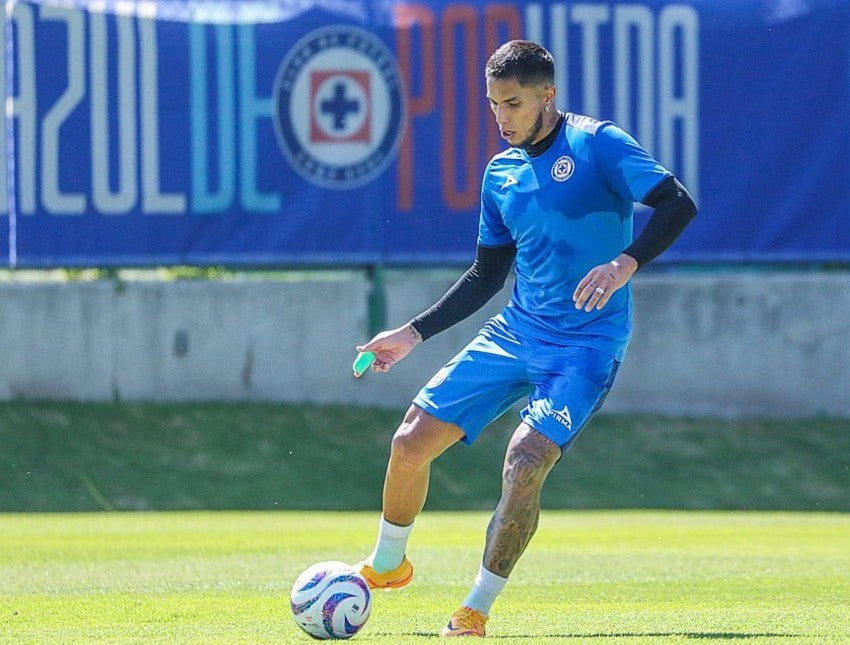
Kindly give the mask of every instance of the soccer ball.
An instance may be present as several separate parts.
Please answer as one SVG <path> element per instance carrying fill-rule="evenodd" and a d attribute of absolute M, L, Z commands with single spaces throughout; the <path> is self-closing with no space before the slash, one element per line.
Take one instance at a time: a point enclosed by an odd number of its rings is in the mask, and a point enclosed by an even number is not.
<path fill-rule="evenodd" d="M 337 561 L 327 561 L 312 565 L 299 575 L 294 584 L 291 593 L 291 610 L 296 623 L 311 636 L 318 639 L 348 639 L 355 635 L 367 621 L 371 610 L 371 593 L 365 579 L 350 565 Z"/>

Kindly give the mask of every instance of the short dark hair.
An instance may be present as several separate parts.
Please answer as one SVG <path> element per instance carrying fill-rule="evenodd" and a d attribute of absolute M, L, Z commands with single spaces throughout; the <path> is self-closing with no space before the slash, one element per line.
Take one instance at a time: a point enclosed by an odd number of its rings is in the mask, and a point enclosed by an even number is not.
<path fill-rule="evenodd" d="M 540 85 L 554 85 L 554 60 L 550 52 L 537 43 L 525 40 L 511 40 L 498 48 L 491 56 L 485 66 L 485 74 L 487 79 L 500 80 L 516 80 L 521 86 Z"/>

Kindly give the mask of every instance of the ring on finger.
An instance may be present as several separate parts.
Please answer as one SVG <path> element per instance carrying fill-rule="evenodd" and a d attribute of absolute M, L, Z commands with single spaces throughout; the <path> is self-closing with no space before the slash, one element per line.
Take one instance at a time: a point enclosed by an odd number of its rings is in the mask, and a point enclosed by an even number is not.
<path fill-rule="evenodd" d="M 594 291 L 600 296 L 604 295 L 605 291 L 604 289 L 600 287 L 596 287 Z"/>

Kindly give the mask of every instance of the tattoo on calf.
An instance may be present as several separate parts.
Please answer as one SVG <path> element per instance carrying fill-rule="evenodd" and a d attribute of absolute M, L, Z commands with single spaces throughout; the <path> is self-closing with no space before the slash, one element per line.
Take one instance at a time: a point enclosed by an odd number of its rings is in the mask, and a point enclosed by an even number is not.
<path fill-rule="evenodd" d="M 521 434 L 519 430 L 508 448 L 503 475 L 502 498 L 488 526 L 484 562 L 486 567 L 498 575 L 508 577 L 538 527 L 540 505 L 540 494 L 543 482 L 560 455 L 560 448 L 538 432 L 532 431 Z"/>

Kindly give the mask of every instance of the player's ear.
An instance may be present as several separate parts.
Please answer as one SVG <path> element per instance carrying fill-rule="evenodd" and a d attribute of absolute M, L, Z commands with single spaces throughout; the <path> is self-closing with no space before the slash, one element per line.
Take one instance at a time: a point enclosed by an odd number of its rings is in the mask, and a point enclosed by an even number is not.
<path fill-rule="evenodd" d="M 554 107 L 555 89 L 555 85 L 544 85 L 539 95 L 542 101 L 544 110 L 549 113 Z"/>
<path fill-rule="evenodd" d="M 548 109 L 552 109 L 554 106 L 554 102 L 556 94 L 556 87 L 553 85 L 547 85 L 544 89 L 544 98 L 546 105 Z"/>

